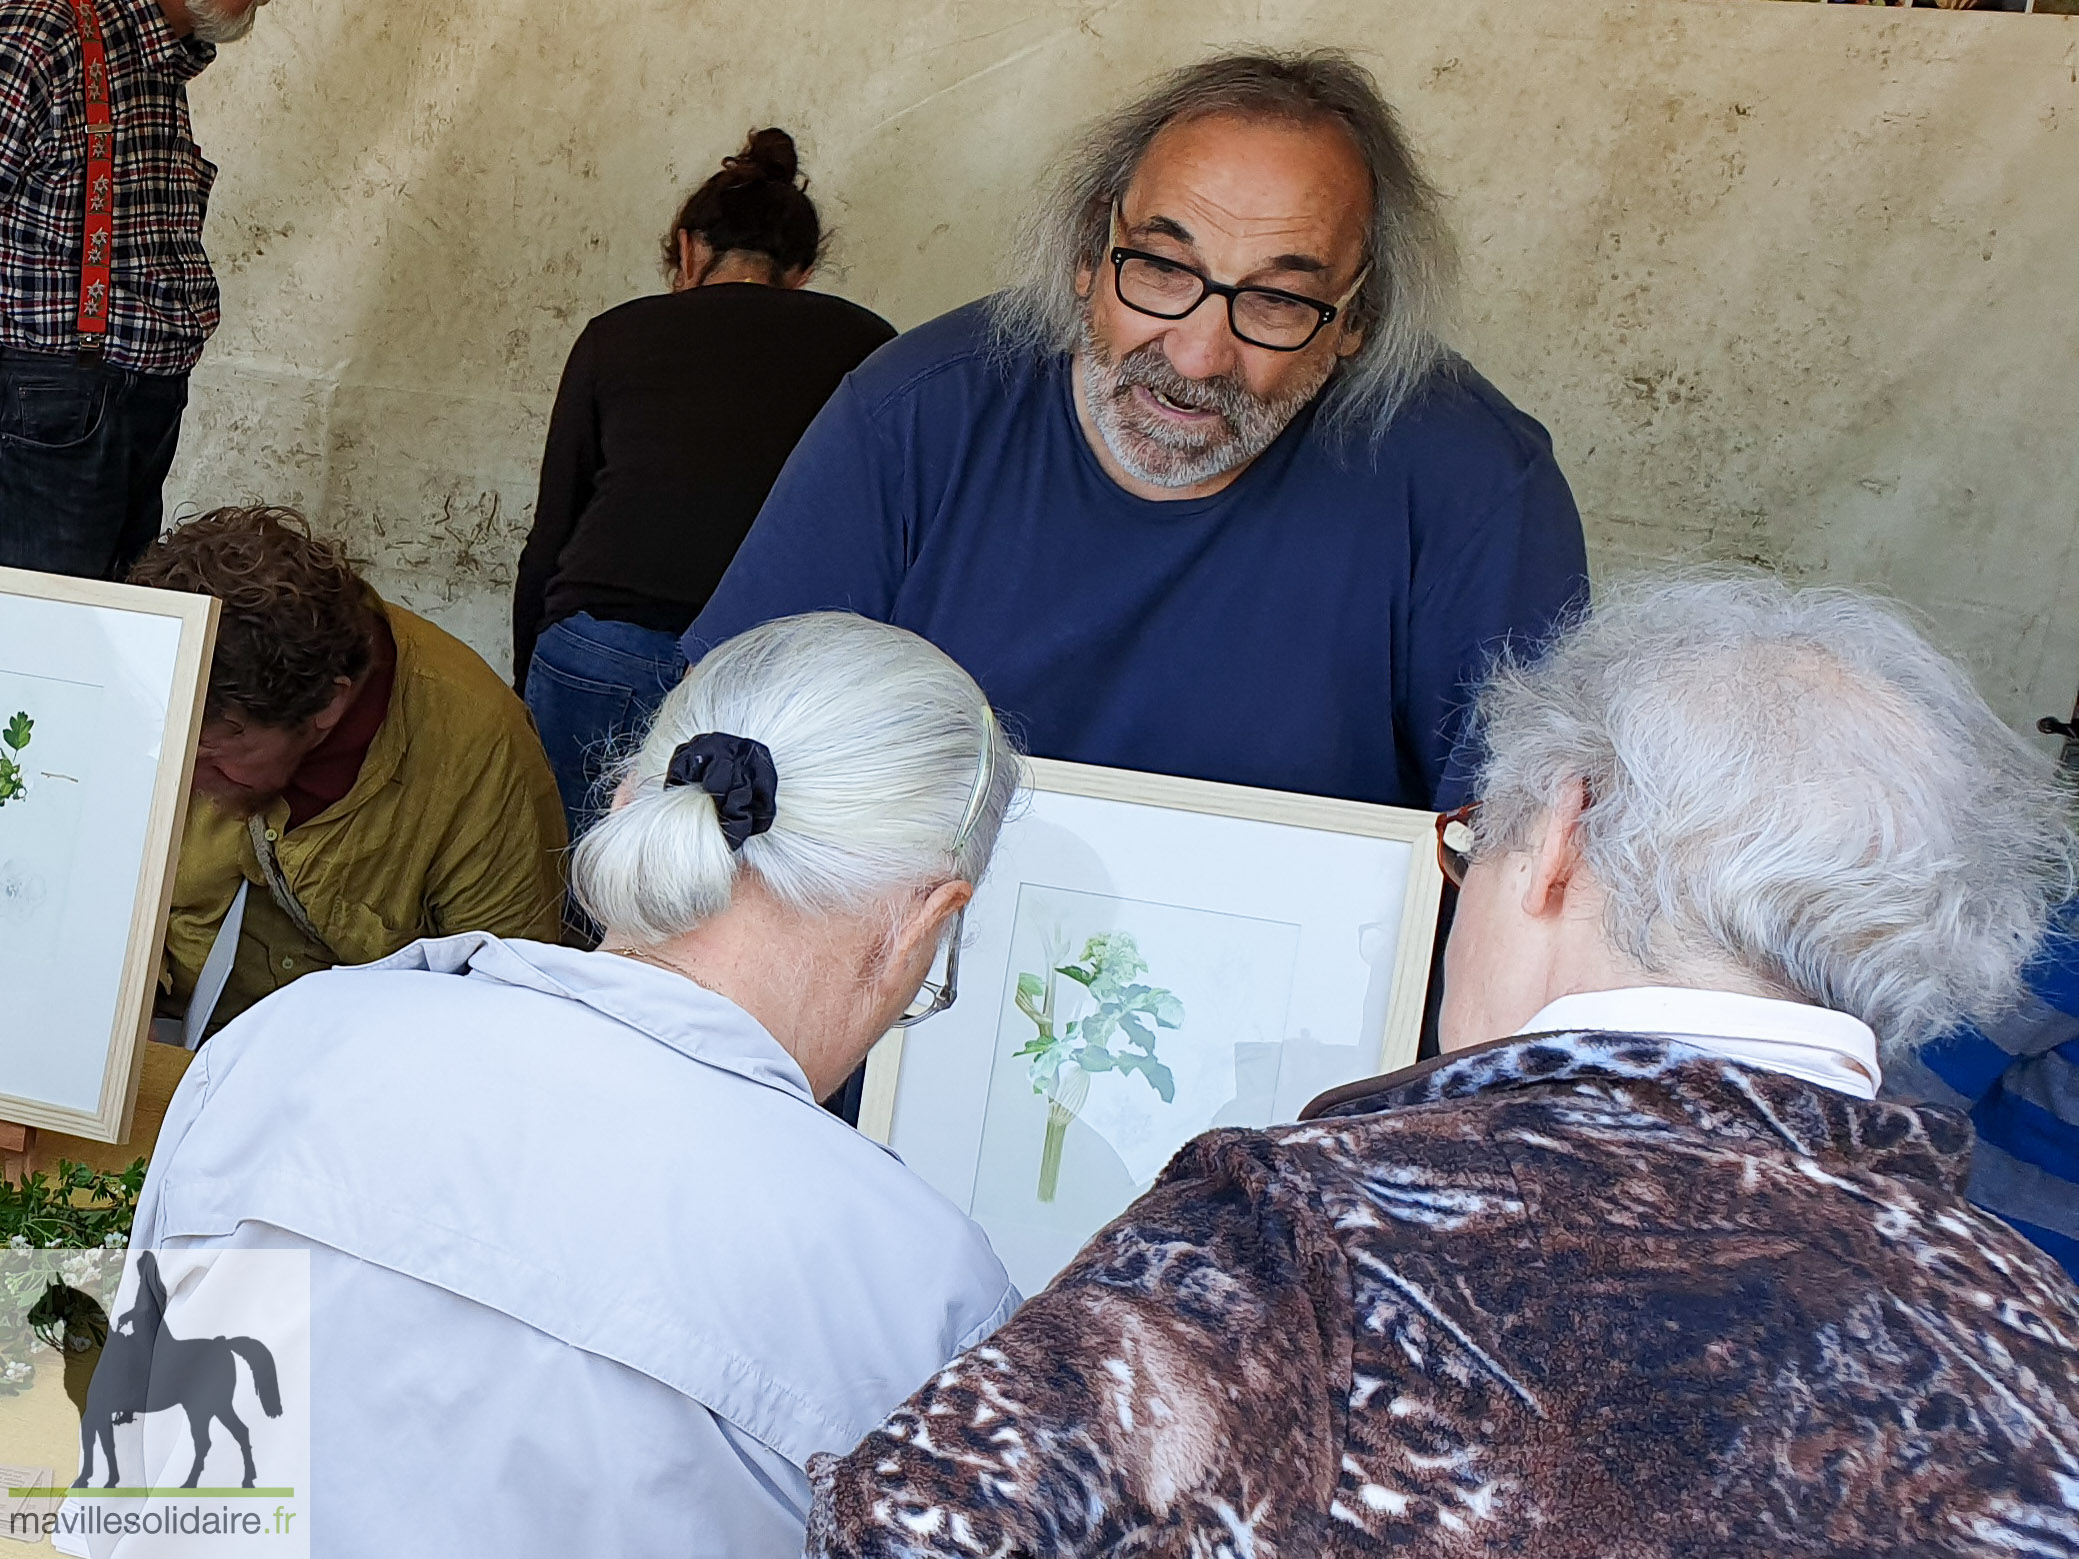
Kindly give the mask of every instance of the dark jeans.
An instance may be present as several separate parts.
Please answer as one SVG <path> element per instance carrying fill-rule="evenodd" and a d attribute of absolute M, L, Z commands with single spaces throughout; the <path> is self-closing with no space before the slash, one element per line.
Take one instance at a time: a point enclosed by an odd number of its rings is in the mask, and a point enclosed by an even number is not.
<path fill-rule="evenodd" d="M 626 741 L 640 737 L 664 697 L 688 668 L 672 634 L 580 613 L 552 624 L 539 635 L 528 670 L 525 697 L 536 721 L 565 809 L 573 842 L 610 799 L 598 792 L 608 758 Z"/>
<path fill-rule="evenodd" d="M 0 348 L 0 565 L 92 578 L 121 579 L 158 533 L 162 516 L 162 488 L 174 455 L 187 394 L 187 376 L 141 375 L 94 360 Z"/>

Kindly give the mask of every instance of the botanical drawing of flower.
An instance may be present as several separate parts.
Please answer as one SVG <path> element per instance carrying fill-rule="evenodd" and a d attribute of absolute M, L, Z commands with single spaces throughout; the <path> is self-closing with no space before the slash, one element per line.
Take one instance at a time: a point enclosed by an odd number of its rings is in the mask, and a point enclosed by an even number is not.
<path fill-rule="evenodd" d="M 34 724 L 25 711 L 18 711 L 0 730 L 0 807 L 9 802 L 26 798 L 28 789 L 25 772 L 20 762 L 21 752 L 29 745 Z"/>
<path fill-rule="evenodd" d="M 1166 1104 L 1174 1102 L 1175 1082 L 1171 1070 L 1156 1058 L 1157 1028 L 1177 1029 L 1184 1022 L 1184 1005 L 1171 991 L 1134 980 L 1149 969 L 1131 932 L 1117 931 L 1089 937 L 1077 961 L 1057 963 L 1050 947 L 1046 974 L 1019 973 L 1014 1002 L 1039 1031 L 1015 1055 L 1028 1058 L 1032 1088 L 1048 1100 L 1048 1117 L 1038 1183 L 1038 1200 L 1054 1201 L 1067 1128 L 1086 1100 L 1090 1075 L 1103 1072 L 1138 1073 Z M 1082 987 L 1095 1008 L 1064 1022 L 1058 980 L 1064 976 Z"/>

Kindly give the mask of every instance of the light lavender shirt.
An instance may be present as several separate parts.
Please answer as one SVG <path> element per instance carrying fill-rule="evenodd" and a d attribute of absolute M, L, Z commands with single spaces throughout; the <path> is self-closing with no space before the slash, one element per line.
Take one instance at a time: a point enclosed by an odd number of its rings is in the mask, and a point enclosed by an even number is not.
<path fill-rule="evenodd" d="M 979 1228 L 884 1150 L 818 1107 L 797 1064 L 747 1012 L 676 975 L 621 958 L 477 933 L 418 943 L 379 964 L 307 976 L 244 1014 L 202 1049 L 171 1105 L 136 1222 L 140 1247 L 288 1246 L 311 1251 L 312 1551 L 317 1554 L 766 1556 L 798 1555 L 809 1496 L 802 1464 L 815 1451 L 845 1451 L 948 1360 L 1002 1324 L 1019 1300 Z"/>

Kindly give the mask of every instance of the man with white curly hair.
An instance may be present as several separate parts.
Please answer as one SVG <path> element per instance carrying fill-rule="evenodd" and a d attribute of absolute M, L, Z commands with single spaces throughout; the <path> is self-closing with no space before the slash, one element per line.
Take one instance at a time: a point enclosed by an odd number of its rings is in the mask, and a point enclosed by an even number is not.
<path fill-rule="evenodd" d="M 8 0 L 0 9 L 0 564 L 87 577 L 121 578 L 159 531 L 164 480 L 174 456 L 192 368 L 219 319 L 218 287 L 200 238 L 215 169 L 194 143 L 185 85 L 214 60 L 217 46 L 246 36 L 264 0 Z"/>
<path fill-rule="evenodd" d="M 1466 775 L 1453 761 L 1471 689 L 1498 642 L 1539 637 L 1584 586 L 1582 527 L 1546 431 L 1442 345 L 1455 252 L 1442 204 L 1371 76 L 1346 54 L 1323 52 L 1217 55 L 1168 75 L 1080 135 L 1041 194 L 1013 256 L 1014 284 L 892 341 L 846 380 L 797 446 L 730 569 L 683 641 L 689 657 L 761 621 L 811 609 L 842 608 L 912 629 L 955 657 L 1040 756 L 1413 807 L 1457 804 Z"/>
<path fill-rule="evenodd" d="M 1206 1133 L 1003 1330 L 949 1366 L 847 1457 L 813 1462 L 812 1555 L 944 1559 L 980 1553 L 1253 1554 L 1259 1559 L 1524 1552 L 1550 1556 L 2079 1554 L 2079 1293 L 2053 1261 L 1964 1199 L 1971 1131 L 1953 1111 L 1875 1099 L 1883 1058 L 2008 1001 L 2074 871 L 2070 801 L 2045 760 L 1995 719 L 1965 676 L 1892 607 L 1843 590 L 1795 590 L 1765 578 L 1671 577 L 1613 590 L 1539 662 L 1505 664 L 1480 702 L 1480 805 L 1442 819 L 1439 851 L 1463 890 L 1448 958 L 1440 1059 L 1317 1099 L 1299 1126 Z"/>

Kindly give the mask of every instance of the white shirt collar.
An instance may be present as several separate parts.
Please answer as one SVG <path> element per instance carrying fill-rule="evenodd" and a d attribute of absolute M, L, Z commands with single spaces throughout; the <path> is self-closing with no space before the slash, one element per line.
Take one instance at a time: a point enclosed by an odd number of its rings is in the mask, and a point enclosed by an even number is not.
<path fill-rule="evenodd" d="M 817 1104 L 799 1064 L 759 1022 L 735 1003 L 679 974 L 627 958 L 520 939 L 502 939 L 485 931 L 418 941 L 371 966 L 485 978 L 568 998 L 613 1018 L 688 1057 Z"/>
<path fill-rule="evenodd" d="M 1804 1003 L 1712 990 L 1677 987 L 1638 987 L 1571 994 L 1547 1004 L 1518 1033 L 1526 1034 L 1581 1030 L 1670 1036 L 1744 1064 L 1766 1068 L 1864 1099 L 1874 1099 L 1882 1079 L 1874 1031 L 1851 1015 Z"/>

